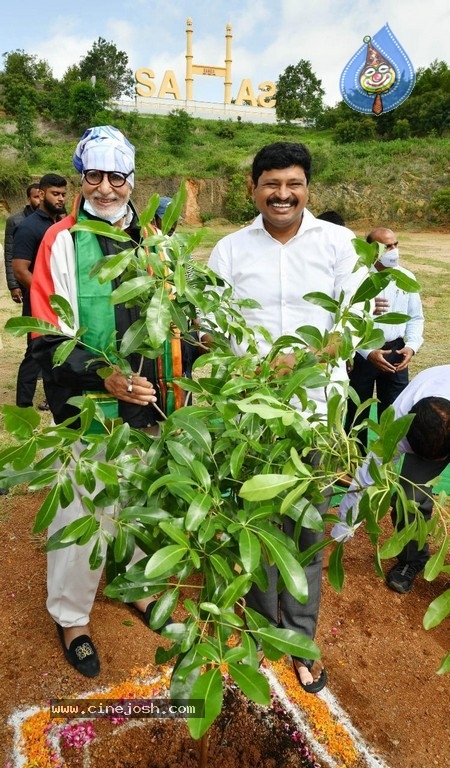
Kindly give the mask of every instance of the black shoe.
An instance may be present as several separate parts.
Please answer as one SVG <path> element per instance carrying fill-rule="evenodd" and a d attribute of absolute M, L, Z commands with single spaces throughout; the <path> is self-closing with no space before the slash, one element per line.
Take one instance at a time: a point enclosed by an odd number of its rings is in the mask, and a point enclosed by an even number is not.
<path fill-rule="evenodd" d="M 8 489 L 0 489 L 0 495 L 7 495 L 8 493 Z"/>
<path fill-rule="evenodd" d="M 411 591 L 413 586 L 414 581 L 417 575 L 424 569 L 423 565 L 416 563 L 411 563 L 407 564 L 397 563 L 388 573 L 386 577 L 386 582 L 389 588 L 399 593 L 407 593 Z"/>
<path fill-rule="evenodd" d="M 70 643 L 69 648 L 66 647 L 63 628 L 58 624 L 56 624 L 57 629 L 66 660 L 81 674 L 91 678 L 97 676 L 100 671 L 100 664 L 98 655 L 95 647 L 90 637 L 84 634 L 77 637 Z"/>

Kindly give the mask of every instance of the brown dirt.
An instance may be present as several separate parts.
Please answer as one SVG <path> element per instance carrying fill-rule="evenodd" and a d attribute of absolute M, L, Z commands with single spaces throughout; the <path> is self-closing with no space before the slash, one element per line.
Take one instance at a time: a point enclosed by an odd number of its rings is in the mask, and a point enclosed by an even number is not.
<path fill-rule="evenodd" d="M 346 547 L 344 563 L 346 576 L 341 596 L 329 587 L 324 569 L 324 590 L 317 638 L 329 675 L 329 688 L 368 744 L 380 754 L 389 768 L 450 768 L 450 731 L 447 725 L 450 697 L 449 677 L 435 674 L 440 661 L 450 647 L 449 620 L 429 632 L 423 629 L 422 618 L 429 603 L 449 586 L 447 573 L 429 584 L 419 575 L 412 594 L 402 596 L 390 591 L 374 571 L 372 547 L 362 529 Z M 14 710 L 93 689 L 64 660 L 53 625 L 45 609 L 45 558 L 42 538 L 31 535 L 34 516 L 43 496 L 19 491 L 0 497 L 0 527 L 3 567 L 0 571 L 3 618 L 0 628 L 0 678 L 2 690 L 0 705 L 0 766 L 10 761 L 14 735 L 6 720 Z M 195 763 L 199 743 L 186 742 L 181 722 L 171 722 L 171 731 L 159 721 L 155 731 L 149 733 L 149 725 L 121 732 L 110 725 L 110 736 L 92 743 L 89 768 L 188 768 Z M 132 669 L 151 664 L 160 639 L 131 614 L 127 607 L 99 595 L 92 613 L 93 635 L 101 656 L 102 671 L 94 684 L 107 687 L 128 678 Z M 273 768 L 301 764 L 298 755 L 294 758 L 273 724 L 269 727 L 278 753 L 261 761 L 259 737 L 252 726 L 262 719 L 231 702 L 239 728 L 234 732 L 222 721 L 212 753 L 210 768 Z M 1 402 L 13 402 L 14 375 L 20 355 L 20 343 L 2 334 L 5 350 L 0 354 Z M 437 255 L 437 250 L 448 258 L 449 235 L 431 236 L 406 235 L 408 253 Z M 80 751 L 67 749 L 65 755 L 71 768 L 82 768 Z M 3 317 L 9 299 L 2 283 Z M 225 756 L 224 743 L 231 748 Z M 415 269 L 413 261 L 405 265 Z M 184 750 L 182 757 L 177 745 Z"/>

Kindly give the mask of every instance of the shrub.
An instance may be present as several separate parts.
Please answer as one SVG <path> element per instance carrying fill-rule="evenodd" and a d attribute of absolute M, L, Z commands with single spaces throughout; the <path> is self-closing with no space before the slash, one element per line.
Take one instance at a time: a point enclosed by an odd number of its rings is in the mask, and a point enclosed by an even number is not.
<path fill-rule="evenodd" d="M 450 186 L 448 186 L 434 193 L 430 201 L 431 207 L 439 213 L 450 216 Z"/>
<path fill-rule="evenodd" d="M 176 154 L 182 153 L 191 138 L 193 129 L 192 127 L 193 119 L 184 109 L 174 109 L 169 113 L 165 127 L 165 138 L 171 147 L 172 151 Z"/>
<path fill-rule="evenodd" d="M 257 216 L 257 210 L 250 195 L 250 189 L 247 174 L 241 171 L 235 173 L 230 179 L 225 200 L 225 212 L 230 221 L 234 223 L 244 223 Z"/>
<path fill-rule="evenodd" d="M 395 122 L 393 130 L 393 139 L 406 139 L 410 138 L 411 134 L 411 129 L 410 124 L 408 119 L 400 119 Z"/>
<path fill-rule="evenodd" d="M 338 122 L 334 132 L 334 139 L 336 143 L 348 143 L 374 139 L 376 135 L 376 127 L 374 121 L 369 117 L 365 117 L 358 119 L 351 119 Z"/>
<path fill-rule="evenodd" d="M 229 139 L 233 139 L 235 135 L 235 127 L 230 120 L 225 123 L 220 123 L 215 133 L 220 138 Z"/>
<path fill-rule="evenodd" d="M 11 196 L 23 191 L 24 187 L 29 183 L 30 177 L 30 172 L 26 163 L 22 160 L 13 160 L 0 157 L 0 189 L 5 197 Z"/>

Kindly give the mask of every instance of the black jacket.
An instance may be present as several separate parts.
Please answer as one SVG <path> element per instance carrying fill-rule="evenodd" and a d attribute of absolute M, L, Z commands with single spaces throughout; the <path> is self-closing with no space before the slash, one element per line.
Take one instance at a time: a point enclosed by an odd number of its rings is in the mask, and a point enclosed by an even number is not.
<path fill-rule="evenodd" d="M 12 264 L 13 252 L 13 239 L 14 231 L 18 223 L 33 213 L 34 213 L 34 209 L 30 205 L 26 205 L 22 210 L 8 217 L 5 226 L 4 251 L 5 269 L 8 289 L 11 291 L 21 287 L 14 275 Z"/>

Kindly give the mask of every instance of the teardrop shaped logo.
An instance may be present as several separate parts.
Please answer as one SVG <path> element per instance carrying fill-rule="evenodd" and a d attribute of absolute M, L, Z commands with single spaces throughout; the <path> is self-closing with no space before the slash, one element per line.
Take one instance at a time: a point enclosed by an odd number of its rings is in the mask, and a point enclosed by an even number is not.
<path fill-rule="evenodd" d="M 415 72 L 411 61 L 387 24 L 376 35 L 364 37 L 363 44 L 350 60 L 342 72 L 340 80 L 340 89 L 344 102 L 353 109 L 360 112 L 377 115 L 393 110 L 409 97 L 415 83 Z"/>

